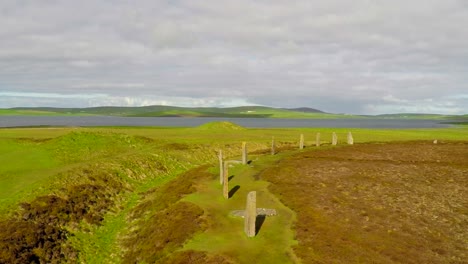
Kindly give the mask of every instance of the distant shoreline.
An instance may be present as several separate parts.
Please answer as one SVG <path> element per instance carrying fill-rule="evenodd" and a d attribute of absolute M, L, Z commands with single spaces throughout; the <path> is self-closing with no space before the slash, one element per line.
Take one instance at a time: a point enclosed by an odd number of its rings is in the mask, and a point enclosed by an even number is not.
<path fill-rule="evenodd" d="M 317 128 L 321 127 L 338 128 L 371 128 L 394 129 L 429 128 L 445 128 L 452 127 L 457 120 L 412 119 L 385 119 L 371 118 L 339 119 L 335 118 L 329 119 L 319 119 L 279 118 L 235 118 L 213 117 L 128 117 L 106 116 L 0 116 L 0 127 L 6 128 L 19 127 L 195 127 L 208 122 L 219 121 L 228 121 L 242 126 L 248 128 Z"/>

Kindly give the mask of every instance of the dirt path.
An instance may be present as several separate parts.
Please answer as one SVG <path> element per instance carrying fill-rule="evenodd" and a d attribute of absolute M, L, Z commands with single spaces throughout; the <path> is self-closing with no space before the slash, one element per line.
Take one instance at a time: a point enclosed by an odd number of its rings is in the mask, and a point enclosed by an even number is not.
<path fill-rule="evenodd" d="M 283 203 L 297 213 L 296 233 L 299 243 L 295 248 L 296 254 L 306 263 L 466 263 L 468 248 L 468 142 L 440 144 L 432 144 L 420 142 L 407 142 L 403 143 L 366 144 L 314 151 L 307 151 L 282 160 L 277 166 L 267 169 L 260 177 L 272 183 L 270 190 L 280 198 Z"/>

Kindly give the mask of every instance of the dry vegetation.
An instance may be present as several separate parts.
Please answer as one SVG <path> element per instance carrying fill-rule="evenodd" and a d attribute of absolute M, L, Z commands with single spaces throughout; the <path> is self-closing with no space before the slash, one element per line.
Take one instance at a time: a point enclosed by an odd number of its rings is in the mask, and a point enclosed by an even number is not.
<path fill-rule="evenodd" d="M 455 142 L 435 145 L 425 142 L 407 142 L 403 143 L 365 144 L 342 148 L 304 152 L 283 160 L 276 166 L 265 171 L 260 177 L 273 183 L 269 188 L 289 207 L 297 213 L 296 233 L 299 244 L 295 249 L 296 254 L 306 263 L 465 263 L 468 258 L 468 144 L 464 142 Z"/>
<path fill-rule="evenodd" d="M 73 186 L 69 189 L 65 197 L 61 197 L 54 195 L 42 196 L 38 197 L 30 203 L 21 203 L 22 210 L 9 219 L 0 222 L 0 263 L 58 263 L 66 260 L 71 261 L 76 260 L 77 255 L 75 250 L 67 243 L 67 237 L 69 233 L 66 227 L 72 224 L 77 224 L 83 220 L 91 224 L 99 225 L 100 224 L 107 209 L 114 205 L 113 197 L 119 192 L 117 185 L 107 182 L 111 187 L 100 185 L 89 185 L 91 184 Z"/>
<path fill-rule="evenodd" d="M 218 255 L 210 255 L 206 252 L 194 251 L 180 251 L 174 254 L 176 250 L 181 248 L 185 241 L 191 238 L 195 233 L 205 230 L 210 221 L 204 217 L 204 210 L 198 206 L 192 203 L 179 201 L 185 196 L 196 191 L 195 185 L 202 180 L 212 179 L 214 175 L 207 172 L 208 166 L 203 166 L 190 170 L 161 187 L 153 189 L 147 192 L 142 194 L 142 201 L 132 212 L 130 216 L 134 230 L 123 239 L 123 244 L 126 249 L 123 258 L 123 263 L 215 263 L 231 263 L 225 257 Z"/>

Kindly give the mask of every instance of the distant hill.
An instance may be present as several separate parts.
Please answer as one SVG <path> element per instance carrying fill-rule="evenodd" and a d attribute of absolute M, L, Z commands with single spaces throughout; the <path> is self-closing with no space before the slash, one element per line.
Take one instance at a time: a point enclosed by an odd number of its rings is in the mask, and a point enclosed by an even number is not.
<path fill-rule="evenodd" d="M 286 109 L 261 106 L 245 106 L 225 108 L 209 107 L 182 107 L 153 105 L 155 106 L 131 107 L 119 107 L 109 106 L 85 108 L 61 108 L 39 107 L 30 108 L 24 107 L 5 109 L 0 109 L 0 115 L 100 115 L 113 116 L 136 117 L 219 117 L 256 118 L 313 118 L 317 119 L 324 118 L 351 118 L 356 116 L 326 113 L 316 109 L 308 108 Z"/>
<path fill-rule="evenodd" d="M 283 108 L 290 111 L 291 111 L 307 113 L 327 113 L 320 110 L 312 108 L 304 107 L 300 107 L 298 108 Z"/>
<path fill-rule="evenodd" d="M 0 115 L 19 116 L 19 115 L 38 116 L 87 116 L 92 115 L 111 116 L 134 117 L 208 117 L 231 118 L 282 118 L 327 119 L 371 118 L 388 119 L 426 119 L 449 120 L 454 120 L 467 121 L 468 115 L 452 115 L 422 114 L 406 113 L 375 115 L 359 115 L 337 114 L 327 113 L 317 109 L 305 107 L 293 108 L 277 108 L 262 106 L 245 106 L 224 108 L 214 107 L 180 107 L 172 106 L 152 105 L 154 106 L 132 107 L 126 107 L 108 106 L 84 108 L 63 108 L 41 107 L 23 107 L 4 109 L 0 109 Z"/>

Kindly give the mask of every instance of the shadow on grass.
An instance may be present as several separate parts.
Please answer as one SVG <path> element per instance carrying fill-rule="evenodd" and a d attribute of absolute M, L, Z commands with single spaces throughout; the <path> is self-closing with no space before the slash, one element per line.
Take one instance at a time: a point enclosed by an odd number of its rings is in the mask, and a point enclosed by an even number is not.
<path fill-rule="evenodd" d="M 238 185 L 234 186 L 229 192 L 229 198 L 231 198 L 240 188 L 240 186 Z"/>
<path fill-rule="evenodd" d="M 255 225 L 256 231 L 255 231 L 257 236 L 265 220 L 266 216 L 264 215 L 257 215 Z"/>
<path fill-rule="evenodd" d="M 232 175 L 228 177 L 228 181 L 231 181 L 234 177 L 234 175 Z"/>

